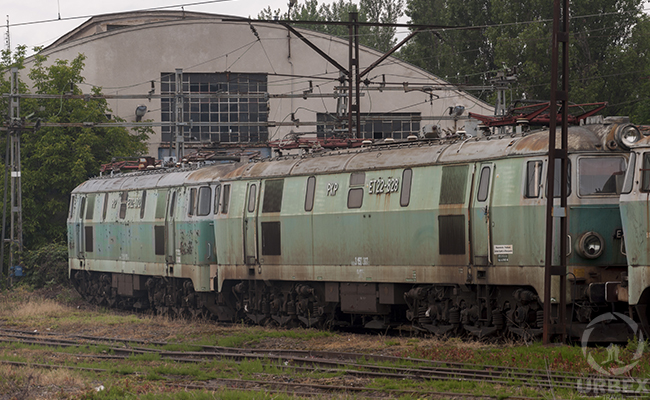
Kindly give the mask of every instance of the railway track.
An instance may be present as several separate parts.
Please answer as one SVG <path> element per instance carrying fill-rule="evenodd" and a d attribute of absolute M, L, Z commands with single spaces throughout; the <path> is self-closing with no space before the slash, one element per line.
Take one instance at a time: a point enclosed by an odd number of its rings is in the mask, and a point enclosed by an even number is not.
<path fill-rule="evenodd" d="M 593 375 L 588 376 L 529 369 L 412 359 L 405 363 L 403 358 L 390 356 L 324 351 L 273 349 L 247 349 L 200 345 L 191 345 L 195 351 L 171 351 L 161 348 L 172 343 L 121 338 L 113 338 L 0 329 L 0 342 L 55 347 L 80 347 L 94 345 L 109 345 L 108 354 L 76 354 L 81 359 L 124 360 L 134 356 L 155 355 L 158 359 L 178 363 L 198 363 L 225 360 L 237 363 L 258 361 L 288 374 L 292 372 L 303 374 L 314 372 L 343 375 L 350 378 L 363 380 L 384 379 L 419 382 L 436 381 L 448 381 L 486 383 L 508 387 L 526 387 L 546 393 L 559 389 L 588 392 L 592 387 L 586 388 L 584 382 L 595 382 L 604 377 Z M 213 390 L 223 387 L 243 389 L 260 388 L 264 390 L 295 391 L 316 394 L 324 392 L 348 392 L 367 396 L 379 391 L 390 396 L 415 395 L 443 396 L 441 395 L 488 398 L 492 396 L 422 390 L 387 389 L 364 386 L 291 382 L 280 379 L 260 380 L 219 379 L 213 382 L 165 382 L 169 385 Z M 644 387 L 625 390 L 626 378 L 606 377 L 610 387 L 619 388 L 618 393 L 624 396 L 650 396 L 650 390 Z M 31 366 L 51 368 L 64 367 L 53 364 L 40 364 Z M 530 398 L 513 396 L 522 399 Z"/>

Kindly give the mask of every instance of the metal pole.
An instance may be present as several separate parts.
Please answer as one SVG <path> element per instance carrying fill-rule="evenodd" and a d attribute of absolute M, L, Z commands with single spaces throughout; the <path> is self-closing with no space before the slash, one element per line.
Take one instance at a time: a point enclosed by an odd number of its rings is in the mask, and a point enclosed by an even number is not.
<path fill-rule="evenodd" d="M 543 327 L 543 344 L 549 344 L 553 333 L 561 333 L 564 341 L 566 333 L 565 329 L 566 293 L 567 211 L 568 131 L 568 58 L 569 0 L 554 0 L 554 19 L 552 41 L 551 81 L 549 139 L 547 178 L 546 239 L 544 280 Z M 551 328 L 551 292 L 552 278 L 555 274 L 560 277 L 560 295 L 558 323 L 557 331 Z M 558 218 L 560 226 L 559 266 L 553 266 L 554 224 L 554 218 Z M 560 198 L 560 207 L 554 208 L 554 199 L 555 189 L 554 184 L 556 159 L 561 159 Z M 558 100 L 561 104 L 562 122 L 560 149 L 556 149 L 557 109 Z M 562 88 L 558 91 L 558 79 L 559 47 L 561 43 L 562 49 Z"/>
<path fill-rule="evenodd" d="M 354 110 L 354 104 L 352 96 L 353 90 L 353 67 L 355 60 L 353 54 L 354 32 L 353 21 L 354 17 L 354 13 L 349 13 L 349 57 L 348 80 L 348 134 L 351 139 L 355 137 L 352 126 L 353 119 L 352 115 Z"/>

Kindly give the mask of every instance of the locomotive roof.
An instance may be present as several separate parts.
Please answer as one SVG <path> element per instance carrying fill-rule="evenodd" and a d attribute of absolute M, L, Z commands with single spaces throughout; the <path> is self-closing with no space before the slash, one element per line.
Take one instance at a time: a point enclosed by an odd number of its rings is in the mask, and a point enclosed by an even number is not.
<path fill-rule="evenodd" d="M 388 145 L 374 146 L 358 149 L 349 149 L 297 156 L 288 156 L 271 159 L 258 160 L 245 163 L 216 164 L 196 169 L 174 170 L 170 172 L 151 171 L 95 178 L 85 182 L 74 189 L 73 193 L 89 193 L 189 185 L 220 180 L 228 180 L 321 174 L 380 169 L 393 169 L 438 164 L 451 164 L 546 154 L 548 147 L 548 129 L 542 129 L 522 135 L 506 135 L 483 138 L 449 139 L 396 143 Z M 611 138 L 619 125 L 613 124 L 595 124 L 569 127 L 568 146 L 571 153 L 623 152 L 609 150 L 605 144 Z M 560 142 L 560 132 L 558 128 L 556 142 Z"/>

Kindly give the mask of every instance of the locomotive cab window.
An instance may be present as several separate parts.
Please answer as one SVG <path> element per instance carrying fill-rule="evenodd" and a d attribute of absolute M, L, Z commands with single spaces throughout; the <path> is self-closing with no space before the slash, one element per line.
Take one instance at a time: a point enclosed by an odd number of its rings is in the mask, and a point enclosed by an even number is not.
<path fill-rule="evenodd" d="M 477 196 L 477 201 L 482 202 L 486 201 L 488 196 L 489 191 L 490 177 L 491 168 L 488 166 L 484 166 L 481 170 L 479 181 L 479 186 Z"/>
<path fill-rule="evenodd" d="M 221 213 L 223 214 L 227 214 L 229 209 L 230 188 L 231 184 L 225 184 L 227 185 L 223 185 L 223 196 L 221 208 Z"/>
<path fill-rule="evenodd" d="M 176 192 L 175 190 L 172 194 L 171 200 L 170 201 L 169 212 L 169 216 L 170 218 L 174 216 L 174 211 L 176 203 Z"/>
<path fill-rule="evenodd" d="M 93 220 L 94 210 L 95 200 L 96 196 L 94 195 L 89 195 L 88 198 L 87 207 L 85 215 L 85 219 L 89 220 Z"/>
<path fill-rule="evenodd" d="M 197 216 L 206 216 L 210 214 L 211 200 L 211 188 L 208 186 L 203 186 L 199 188 L 198 197 Z"/>
<path fill-rule="evenodd" d="M 641 173 L 642 173 L 641 180 L 641 191 L 646 192 L 650 192 L 650 151 L 643 154 Z"/>
<path fill-rule="evenodd" d="M 627 194 L 631 192 L 633 187 L 635 173 L 636 167 L 636 153 L 631 151 L 630 155 L 622 189 L 621 193 Z"/>
<path fill-rule="evenodd" d="M 215 214 L 217 214 L 218 213 L 220 208 L 221 194 L 221 185 L 217 185 L 215 188 L 214 210 Z"/>
<path fill-rule="evenodd" d="M 74 195 L 72 196 L 71 197 L 69 207 L 69 211 L 68 218 L 70 218 L 70 220 L 73 216 L 76 197 Z"/>
<path fill-rule="evenodd" d="M 626 170 L 626 160 L 622 157 L 583 157 L 578 160 L 579 193 L 581 196 L 588 195 L 607 195 L 605 194 L 618 195 L 621 193 Z"/>
<path fill-rule="evenodd" d="M 555 159 L 554 180 L 554 197 L 559 198 L 561 194 L 561 159 Z M 567 196 L 571 195 L 571 160 L 567 160 Z M 548 187 L 546 190 L 546 195 L 548 198 Z"/>
<path fill-rule="evenodd" d="M 102 220 L 106 220 L 107 213 L 109 200 L 109 193 L 105 193 L 104 198 L 102 214 Z"/>
<path fill-rule="evenodd" d="M 189 216 L 193 216 L 195 214 L 196 196 L 196 192 L 197 192 L 196 188 L 192 188 L 190 191 L 188 213 Z"/>
<path fill-rule="evenodd" d="M 119 217 L 120 219 L 124 219 L 126 216 L 127 207 L 128 199 L 128 192 L 124 191 L 126 192 L 122 192 L 121 197 L 121 202 L 120 206 Z"/>
<path fill-rule="evenodd" d="M 79 220 L 83 219 L 84 215 L 85 208 L 86 198 L 82 196 L 80 202 Z"/>
<path fill-rule="evenodd" d="M 526 169 L 526 177 L 525 198 L 540 198 L 540 191 L 542 184 L 542 171 L 543 163 L 540 159 L 536 161 L 528 161 Z"/>

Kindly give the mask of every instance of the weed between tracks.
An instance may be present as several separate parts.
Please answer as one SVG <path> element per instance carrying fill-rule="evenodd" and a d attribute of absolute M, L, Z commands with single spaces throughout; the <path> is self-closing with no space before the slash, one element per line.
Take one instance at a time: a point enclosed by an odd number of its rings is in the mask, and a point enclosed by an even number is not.
<path fill-rule="evenodd" d="M 83 303 L 73 292 L 67 291 L 53 298 L 44 299 L 37 293 L 21 289 L 0 294 L 0 327 L 56 335 L 71 334 L 125 339 L 127 343 L 100 344 L 86 343 L 79 347 L 63 347 L 9 343 L 0 343 L 0 392 L 10 398 L 72 398 L 95 399 L 140 398 L 192 398 L 274 399 L 295 398 L 290 394 L 278 394 L 260 385 L 258 381 L 364 387 L 378 390 L 370 394 L 336 394 L 321 392 L 321 397 L 333 398 L 381 397 L 430 398 L 432 392 L 450 392 L 501 398 L 515 395 L 542 398 L 582 398 L 574 391 L 562 389 L 553 391 L 527 389 L 521 381 L 503 379 L 503 383 L 469 382 L 461 379 L 429 380 L 360 377 L 347 374 L 341 369 L 326 370 L 318 367 L 293 368 L 291 363 L 268 359 L 235 362 L 230 360 L 202 361 L 191 363 L 174 362 L 155 353 L 132 355 L 124 359 L 101 359 L 96 357 L 118 355 L 111 349 L 121 347 L 146 347 L 168 351 L 199 351 L 202 345 L 230 347 L 295 349 L 354 352 L 398 356 L 400 361 L 376 362 L 369 359 L 361 360 L 357 364 L 378 365 L 399 368 L 417 367 L 420 359 L 435 360 L 450 364 L 465 363 L 478 369 L 491 365 L 548 370 L 553 373 L 563 372 L 588 374 L 592 372 L 578 347 L 548 347 L 515 343 L 497 345 L 456 340 L 440 340 L 418 337 L 386 337 L 379 335 L 358 335 L 298 329 L 292 330 L 272 330 L 242 325 L 224 326 L 204 321 L 182 321 L 154 316 L 137 315 L 96 308 Z M 645 351 L 639 364 L 629 373 L 639 377 L 650 376 L 650 351 Z M 620 349 L 619 360 L 629 360 L 636 350 L 636 341 Z M 165 346 L 130 343 L 128 339 L 167 342 Z M 216 389 L 208 390 L 182 387 L 193 383 L 213 385 Z M 37 363 L 58 367 L 75 367 L 72 369 L 34 367 Z M 298 389 L 278 386 L 278 390 L 290 393 Z M 242 380 L 250 383 L 236 385 L 228 380 Z M 8 362 L 24 363 L 28 366 L 8 365 Z M 606 354 L 606 349 L 595 350 Z"/>

